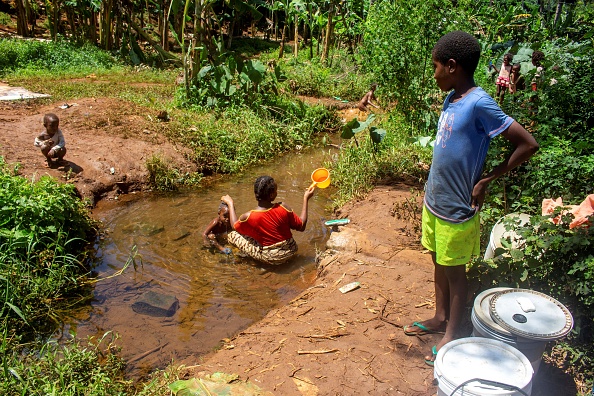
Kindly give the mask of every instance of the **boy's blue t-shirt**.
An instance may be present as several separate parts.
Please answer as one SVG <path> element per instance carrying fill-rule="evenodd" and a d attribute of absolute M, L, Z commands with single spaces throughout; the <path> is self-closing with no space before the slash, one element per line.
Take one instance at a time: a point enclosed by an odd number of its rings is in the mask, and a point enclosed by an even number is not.
<path fill-rule="evenodd" d="M 455 103 L 449 102 L 454 92 L 448 95 L 445 101 L 438 125 L 438 129 L 433 151 L 433 159 L 425 189 L 424 203 L 428 210 L 440 219 L 455 223 L 461 223 L 473 217 L 479 209 L 471 207 L 471 198 L 473 188 L 480 179 L 485 159 L 491 139 L 506 130 L 514 120 L 503 112 L 492 98 L 481 87 L 477 87 Z"/>

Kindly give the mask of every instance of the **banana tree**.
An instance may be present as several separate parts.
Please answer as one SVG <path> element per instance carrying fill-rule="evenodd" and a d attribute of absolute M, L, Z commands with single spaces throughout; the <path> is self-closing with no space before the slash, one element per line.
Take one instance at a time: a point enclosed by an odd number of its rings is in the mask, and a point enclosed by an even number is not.
<path fill-rule="evenodd" d="M 299 39 L 299 35 L 298 31 L 300 19 L 307 20 L 307 3 L 303 0 L 292 0 L 290 4 L 290 9 L 292 10 L 294 22 L 294 44 L 295 42 L 294 51 L 294 57 L 296 58 L 298 57 Z"/>

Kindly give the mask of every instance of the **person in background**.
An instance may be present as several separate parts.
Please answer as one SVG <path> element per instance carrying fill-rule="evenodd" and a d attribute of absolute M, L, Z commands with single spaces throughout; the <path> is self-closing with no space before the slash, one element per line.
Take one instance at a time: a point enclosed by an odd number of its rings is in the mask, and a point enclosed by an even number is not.
<path fill-rule="evenodd" d="M 519 90 L 524 90 L 524 79 L 521 73 L 521 64 L 517 63 L 512 66 L 511 74 L 510 72 L 509 91 L 511 95 L 515 94 Z"/>
<path fill-rule="evenodd" d="M 532 64 L 536 67 L 536 71 L 533 79 L 531 82 L 531 87 L 532 91 L 537 91 L 540 82 L 543 76 L 544 70 L 542 63 L 544 59 L 544 53 L 540 51 L 534 51 L 531 58 Z"/>
<path fill-rule="evenodd" d="M 467 299 L 466 265 L 480 253 L 480 227 L 479 212 L 483 204 L 489 183 L 529 159 L 538 149 L 537 141 L 521 125 L 502 111 L 492 97 L 474 83 L 474 73 L 479 61 L 481 48 L 477 39 L 466 32 L 454 31 L 441 37 L 433 48 L 432 55 L 435 82 L 442 91 L 451 91 L 445 100 L 438 124 L 437 135 L 433 150 L 433 159 L 425 189 L 422 223 L 422 245 L 430 251 L 434 265 L 435 313 L 432 318 L 403 327 L 405 335 L 416 336 L 431 333 L 445 333 L 440 341 L 432 347 L 430 356 L 425 357 L 425 363 L 432 366 L 439 349 L 452 340 L 462 337 L 462 325 Z M 501 134 L 513 146 L 508 157 L 487 173 L 482 174 L 490 140 Z"/>
<path fill-rule="evenodd" d="M 368 111 L 368 107 L 369 105 L 375 108 L 379 108 L 379 106 L 378 106 L 371 101 L 376 100 L 377 100 L 374 93 L 377 88 L 377 84 L 375 83 L 370 86 L 370 90 L 366 93 L 360 101 L 357 106 L 360 111 L 366 112 Z"/>
<path fill-rule="evenodd" d="M 505 93 L 508 89 L 510 78 L 511 71 L 512 67 L 511 63 L 513 59 L 513 54 L 509 53 L 504 55 L 502 64 L 501 69 L 497 69 L 497 67 L 493 64 L 489 65 L 494 68 L 498 75 L 496 82 L 497 89 L 496 94 L 500 105 L 503 104 Z"/>
<path fill-rule="evenodd" d="M 220 203 L 218 211 L 218 216 L 212 220 L 202 234 L 204 243 L 207 246 L 212 246 L 219 250 L 222 254 L 231 254 L 232 250 L 228 247 L 223 247 L 218 239 L 222 237 L 225 234 L 232 230 L 229 217 L 229 209 L 226 203 L 222 202 Z"/>
<path fill-rule="evenodd" d="M 66 154 L 65 140 L 62 132 L 59 128 L 59 120 L 58 116 L 52 113 L 44 114 L 43 123 L 45 130 L 35 138 L 34 145 L 40 148 L 42 153 L 46 159 L 46 167 L 52 167 L 55 163 L 59 164 L 63 162 L 63 159 Z"/>
<path fill-rule="evenodd" d="M 303 204 L 300 216 L 293 212 L 291 208 L 283 202 L 273 203 L 277 196 L 277 184 L 271 176 L 259 176 L 254 183 L 254 193 L 258 205 L 255 209 L 241 215 L 238 220 L 236 214 L 233 199 L 227 194 L 220 199 L 229 206 L 230 220 L 234 230 L 228 234 L 228 241 L 246 254 L 258 261 L 273 265 L 283 264 L 295 255 L 298 247 L 292 236 L 291 230 L 304 231 L 307 225 L 308 213 L 308 201 L 314 195 L 315 186 L 310 186 L 305 192 L 303 198 Z"/>

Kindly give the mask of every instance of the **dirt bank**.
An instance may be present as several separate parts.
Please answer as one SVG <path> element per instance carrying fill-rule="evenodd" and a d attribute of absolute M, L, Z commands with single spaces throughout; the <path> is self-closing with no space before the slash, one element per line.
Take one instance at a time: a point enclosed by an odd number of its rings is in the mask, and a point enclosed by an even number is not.
<path fill-rule="evenodd" d="M 37 99 L 28 101 L 0 102 L 0 153 L 7 163 L 20 163 L 19 173 L 24 176 L 38 178 L 44 175 L 48 175 L 75 185 L 81 196 L 91 199 L 92 203 L 101 198 L 114 198 L 119 194 L 147 189 L 148 173 L 145 166 L 146 160 L 155 154 L 160 156 L 182 170 L 195 171 L 194 165 L 183 156 L 187 149 L 172 144 L 164 135 L 162 123 L 158 117 L 158 113 L 148 114 L 132 103 L 106 98 L 87 98 L 66 104 Z M 43 129 L 42 121 L 43 115 L 50 112 L 57 114 L 60 119 L 60 127 L 64 133 L 68 152 L 65 158 L 67 165 L 49 169 L 45 165 L 45 159 L 38 149 L 33 146 L 34 139 Z"/>
<path fill-rule="evenodd" d="M 285 306 L 271 312 L 260 322 L 223 344 L 222 348 L 203 362 L 185 362 L 189 365 L 200 365 L 187 373 L 189 378 L 219 371 L 236 374 L 277 395 L 435 395 L 438 389 L 433 383 L 433 369 L 425 364 L 424 357 L 438 341 L 438 334 L 412 338 L 403 333 L 402 326 L 430 317 L 434 309 L 433 268 L 430 255 L 420 249 L 414 218 L 418 216 L 410 210 L 411 197 L 410 186 L 399 184 L 379 185 L 365 200 L 349 204 L 338 214 L 352 221 L 332 235 L 319 264 L 318 278 L 314 285 Z M 576 387 L 572 378 L 544 359 L 538 374 L 533 381 L 532 395 L 547 396 L 576 395 Z M 355 281 L 360 283 L 360 288 L 344 294 L 339 291 L 340 287 Z M 469 335 L 473 329 L 469 319 L 465 326 Z"/>
<path fill-rule="evenodd" d="M 314 285 L 285 306 L 272 311 L 261 321 L 232 339 L 224 340 L 220 350 L 205 358 L 200 356 L 184 362 L 188 367 L 187 378 L 219 371 L 236 374 L 277 395 L 434 395 L 437 389 L 433 382 L 433 371 L 423 360 L 440 336 L 409 337 L 403 334 L 402 326 L 429 317 L 434 310 L 433 269 L 430 256 L 420 249 L 418 241 L 418 219 L 419 197 L 411 192 L 411 186 L 395 183 L 383 183 L 364 200 L 346 205 L 336 216 L 350 219 L 350 224 L 333 233 L 326 250 L 320 257 L 318 276 Z M 184 158 L 184 149 L 168 142 L 156 114 L 145 114 L 132 104 L 114 100 L 86 98 L 67 104 L 36 100 L 28 102 L 0 102 L 0 154 L 10 163 L 21 163 L 20 173 L 28 177 L 47 175 L 75 184 L 82 196 L 96 199 L 147 188 L 144 161 L 153 154 L 162 155 L 181 168 L 193 169 L 193 165 Z M 45 168 L 43 155 L 33 146 L 33 139 L 42 129 L 42 116 L 48 112 L 54 112 L 60 117 L 68 148 L 68 165 L 54 169 Z M 545 396 L 567 396 L 576 394 L 576 386 L 572 378 L 545 358 L 534 381 L 532 395 Z M 344 294 L 337 289 L 352 282 L 360 282 L 360 288 Z M 468 335 L 472 326 L 467 322 Z"/>

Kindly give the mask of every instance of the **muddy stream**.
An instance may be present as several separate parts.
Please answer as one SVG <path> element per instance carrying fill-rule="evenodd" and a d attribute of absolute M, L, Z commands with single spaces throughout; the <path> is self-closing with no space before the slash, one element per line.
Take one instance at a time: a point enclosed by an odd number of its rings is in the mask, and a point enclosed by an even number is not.
<path fill-rule="evenodd" d="M 94 287 L 92 303 L 71 313 L 61 334 L 74 332 L 80 340 L 89 336 L 100 338 L 107 330 L 119 335 L 118 345 L 122 347 L 121 356 L 127 361 L 130 374 L 136 375 L 167 366 L 172 360 L 199 363 L 198 357 L 214 350 L 223 338 L 231 337 L 262 318 L 270 309 L 286 303 L 314 282 L 316 251 L 323 250 L 330 231 L 322 222 L 330 218 L 329 197 L 332 188 L 318 189 L 310 201 L 308 225 L 305 233 L 293 232 L 299 247 L 298 255 L 286 265 L 279 267 L 266 266 L 238 256 L 236 247 L 231 257 L 203 247 L 202 233 L 209 222 L 216 217 L 221 195 L 228 194 L 234 199 L 238 215 L 256 206 L 253 191 L 253 182 L 258 175 L 270 174 L 278 183 L 278 201 L 283 201 L 300 213 L 304 191 L 310 183 L 311 172 L 331 159 L 332 151 L 319 149 L 289 154 L 270 164 L 248 170 L 240 176 L 230 177 L 210 187 L 168 195 L 146 195 L 128 202 L 101 202 L 93 212 L 94 217 L 102 221 L 106 234 L 97 245 L 97 266 L 95 270 L 101 280 Z M 179 301 L 179 306 L 171 316 L 139 309 L 134 304 L 156 295 L 171 301 L 173 297 Z M 131 264 L 119 276 L 112 276 L 124 267 L 136 246 L 136 271 Z"/>

